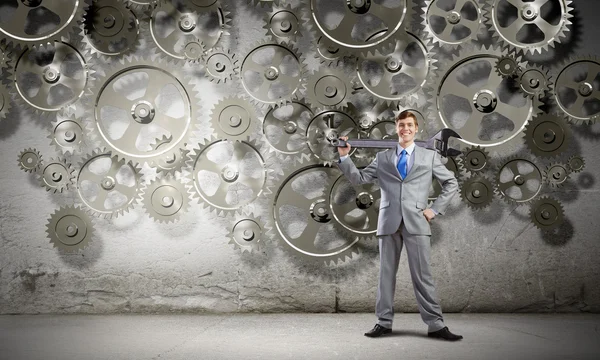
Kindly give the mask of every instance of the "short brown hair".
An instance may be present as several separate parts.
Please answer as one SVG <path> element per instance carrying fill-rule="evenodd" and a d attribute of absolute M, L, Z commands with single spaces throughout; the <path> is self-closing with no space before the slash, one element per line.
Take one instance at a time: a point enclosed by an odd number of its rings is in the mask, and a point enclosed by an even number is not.
<path fill-rule="evenodd" d="M 418 122 L 416 114 L 409 110 L 405 110 L 401 112 L 396 116 L 395 121 L 396 125 L 398 122 L 398 121 L 406 119 L 412 117 L 414 122 L 415 126 L 418 126 Z"/>

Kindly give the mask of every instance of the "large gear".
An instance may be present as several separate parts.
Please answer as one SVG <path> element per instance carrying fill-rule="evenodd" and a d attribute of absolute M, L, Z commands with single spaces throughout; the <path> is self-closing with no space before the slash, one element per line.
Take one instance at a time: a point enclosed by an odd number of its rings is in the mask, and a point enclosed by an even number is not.
<path fill-rule="evenodd" d="M 595 80 L 600 73 L 600 58 L 589 56 L 574 58 L 569 60 L 561 66 L 555 77 L 555 85 L 553 91 L 553 98 L 557 105 L 570 122 L 577 124 L 586 124 L 595 123 L 600 117 L 600 84 Z"/>
<path fill-rule="evenodd" d="M 448 49 L 454 48 L 472 40 L 476 40 L 480 34 L 485 31 L 484 18 L 482 10 L 477 0 L 457 0 L 452 8 L 446 6 L 440 7 L 441 0 L 426 0 L 425 5 L 422 9 L 423 13 L 421 26 L 423 26 L 428 39 L 442 47 Z"/>
<path fill-rule="evenodd" d="M 302 56 L 298 50 L 285 43 L 269 43 L 261 42 L 250 50 L 244 58 L 241 65 L 240 76 L 241 84 L 246 92 L 251 96 L 254 102 L 261 106 L 270 105 L 270 106 L 281 105 L 301 97 L 301 93 L 305 87 L 306 69 Z"/>
<path fill-rule="evenodd" d="M 23 171 L 31 173 L 39 171 L 43 164 L 42 157 L 41 153 L 37 150 L 32 148 L 28 148 L 20 152 L 17 159 L 19 166 Z"/>
<path fill-rule="evenodd" d="M 140 23 L 134 12 L 129 9 L 128 5 L 121 0 L 94 0 L 85 17 L 82 35 L 91 52 L 98 55 L 113 56 L 118 56 L 134 51 L 140 40 Z"/>
<path fill-rule="evenodd" d="M 65 206 L 55 211 L 49 218 L 47 226 L 47 233 L 53 246 L 61 251 L 72 253 L 84 249 L 89 245 L 93 238 L 94 232 L 94 228 L 92 218 L 77 206 Z"/>
<path fill-rule="evenodd" d="M 497 170 L 496 183 L 496 189 L 499 195 L 510 204 L 515 204 L 520 205 L 529 203 L 539 196 L 544 182 L 544 175 L 537 165 L 531 159 L 517 157 L 513 157 L 503 161 Z"/>
<path fill-rule="evenodd" d="M 285 164 L 292 165 L 296 163 L 303 163 L 310 153 L 307 143 L 306 133 L 308 125 L 315 114 L 308 105 L 301 101 L 295 101 L 288 104 L 270 109 L 268 113 L 264 117 L 262 130 L 269 150 L 279 156 Z"/>
<path fill-rule="evenodd" d="M 489 164 L 489 153 L 483 148 L 479 146 L 473 147 L 467 147 L 463 152 L 461 160 L 461 164 L 464 169 L 469 172 L 473 174 L 477 174 L 483 171 Z"/>
<path fill-rule="evenodd" d="M 565 182 L 569 179 L 570 173 L 569 167 L 567 164 L 557 163 L 552 163 L 547 166 L 544 173 L 546 182 L 553 188 L 563 186 Z"/>
<path fill-rule="evenodd" d="M 371 0 L 360 1 L 330 0 L 310 0 L 311 19 L 319 33 L 335 44 L 350 52 L 366 55 L 370 51 L 385 48 L 393 44 L 399 32 L 406 28 L 412 16 L 412 7 L 409 0 L 398 0 L 392 2 L 398 6 L 390 7 L 385 5 Z M 374 38 L 361 29 L 384 29 Z M 340 19 L 336 25 L 332 23 L 331 18 Z"/>
<path fill-rule="evenodd" d="M 85 11 L 89 5 L 89 0 L 37 0 L 35 1 L 11 1 L 13 6 L 3 6 L 4 15 L 10 20 L 0 25 L 0 40 L 4 40 L 15 47 L 22 49 L 41 46 L 52 45 L 56 41 L 61 41 L 65 38 L 70 38 L 78 29 Z"/>
<path fill-rule="evenodd" d="M 548 197 L 543 197 L 532 203 L 530 210 L 530 217 L 533 224 L 541 230 L 545 230 L 546 231 L 554 229 L 562 224 L 564 220 L 564 210 L 561 204 L 555 199 Z"/>
<path fill-rule="evenodd" d="M 56 120 L 52 122 L 51 130 L 47 137 L 50 139 L 50 144 L 54 146 L 58 151 L 64 154 L 68 153 L 73 154 L 81 152 L 86 145 L 85 140 L 85 133 L 84 126 L 81 119 L 76 116 L 72 108 L 68 108 L 57 113 Z"/>
<path fill-rule="evenodd" d="M 460 134 L 462 138 L 459 143 L 461 147 L 474 146 L 480 145 L 490 151 L 501 153 L 515 145 L 522 143 L 523 130 L 528 121 L 538 112 L 541 104 L 538 99 L 523 98 L 519 91 L 512 88 L 509 80 L 504 78 L 495 71 L 496 61 L 507 53 L 497 48 L 477 48 L 473 46 L 464 46 L 454 60 L 446 63 L 439 69 L 435 83 L 428 92 L 433 98 L 442 126 L 450 128 Z M 510 90 L 515 90 L 511 95 Z"/>
<path fill-rule="evenodd" d="M 547 157 L 551 157 L 559 155 L 567 149 L 571 138 L 570 126 L 558 116 L 547 114 L 537 116 L 531 121 L 527 125 L 525 129 L 525 143 L 532 153 L 538 156 Z"/>
<path fill-rule="evenodd" d="M 140 200 L 144 188 L 139 167 L 116 156 L 101 149 L 93 152 L 80 162 L 76 183 L 77 193 L 81 201 L 90 212 L 96 216 L 108 219 L 119 216 L 128 211 Z"/>
<path fill-rule="evenodd" d="M 254 106 L 243 98 L 238 96 L 230 96 L 219 101 L 214 107 L 211 112 L 211 122 L 217 138 L 231 140 L 246 140 L 250 136 L 255 134 L 259 121 Z"/>
<path fill-rule="evenodd" d="M 314 108 L 329 107 L 344 107 L 348 105 L 350 96 L 354 91 L 353 78 L 349 76 L 342 71 L 334 68 L 326 67 L 322 67 L 320 70 L 312 74 L 309 78 L 307 86 L 306 99 Z"/>
<path fill-rule="evenodd" d="M 156 45 L 162 53 L 176 60 L 185 60 L 185 45 L 192 41 L 199 40 L 207 50 L 215 46 L 222 36 L 229 35 L 230 19 L 226 6 L 215 0 L 208 1 L 196 0 L 173 0 L 171 1 L 161 1 L 153 11 L 150 18 L 150 33 Z"/>
<path fill-rule="evenodd" d="M 156 158 L 150 163 L 151 167 L 155 168 L 158 174 L 174 174 L 177 172 L 181 171 L 187 160 L 187 155 L 190 151 L 185 148 L 180 148 L 180 151 Z M 152 149 L 160 151 L 160 147 L 168 147 L 172 140 L 172 137 L 168 137 L 164 134 L 163 137 L 155 139 L 155 140 L 151 145 Z"/>
<path fill-rule="evenodd" d="M 75 177 L 75 170 L 70 163 L 69 163 L 63 158 L 58 158 L 54 159 L 52 158 L 44 163 L 39 173 L 39 181 L 41 186 L 46 188 L 47 191 L 52 191 L 55 193 L 60 192 L 61 194 L 63 190 L 67 190 L 73 185 Z"/>
<path fill-rule="evenodd" d="M 18 93 L 18 98 L 33 108 L 36 113 L 41 116 L 56 112 L 74 103 L 82 97 L 92 81 L 92 76 L 94 72 L 91 67 L 90 60 L 80 43 L 57 42 L 52 45 L 24 50 L 16 61 L 13 78 L 14 91 Z"/>
<path fill-rule="evenodd" d="M 106 75 L 91 92 L 88 97 L 87 116 L 92 138 L 100 141 L 101 145 L 109 149 L 120 158 L 128 159 L 135 163 L 152 162 L 164 158 L 169 159 L 177 155 L 189 140 L 195 127 L 199 113 L 199 106 L 195 89 L 177 68 L 169 66 L 161 61 L 145 59 L 128 59 L 123 62 L 116 63 L 114 67 L 106 71 Z M 154 148 L 150 145 L 163 134 L 172 137 L 172 141 L 162 147 Z"/>
<path fill-rule="evenodd" d="M 583 158 L 581 156 L 577 155 L 572 155 L 568 160 L 569 171 L 577 173 L 582 172 L 585 167 L 585 162 Z"/>
<path fill-rule="evenodd" d="M 556 17 L 556 24 L 549 16 L 550 12 L 543 9 L 549 0 L 510 0 L 506 1 L 500 0 L 486 0 L 485 8 L 487 17 L 486 22 L 493 36 L 494 40 L 503 43 L 503 48 L 508 47 L 515 48 L 518 52 L 533 53 L 547 51 L 549 46 L 553 47 L 562 40 L 570 29 L 572 14 L 571 0 L 553 0 L 552 6 L 558 4 L 560 15 Z M 505 19 L 510 13 L 514 13 L 513 21 L 509 24 Z M 543 38 L 538 39 L 539 33 L 543 34 Z"/>
<path fill-rule="evenodd" d="M 493 201 L 494 189 L 493 184 L 485 176 L 476 175 L 467 179 L 462 182 L 460 192 L 462 200 L 470 207 L 474 209 L 481 209 L 490 205 Z"/>
<path fill-rule="evenodd" d="M 9 92 L 5 85 L 0 83 L 0 120 L 4 119 L 6 117 L 10 110 L 12 106 L 11 97 Z"/>
<path fill-rule="evenodd" d="M 306 137 L 309 148 L 314 158 L 326 165 L 331 164 L 339 158 L 337 147 L 331 146 L 330 141 L 338 138 L 344 136 L 355 139 L 361 136 L 358 125 L 356 122 L 357 117 L 351 108 L 343 108 L 341 109 L 326 109 L 316 113 L 308 125 L 306 131 Z M 351 155 L 355 152 L 351 150 Z"/>
<path fill-rule="evenodd" d="M 301 28 L 306 27 L 305 23 L 300 15 L 302 13 L 301 9 L 294 9 L 290 4 L 282 6 L 273 6 L 272 11 L 266 13 L 264 19 L 265 24 L 263 27 L 271 38 L 277 42 L 294 43 L 299 36 L 302 36 L 301 32 Z"/>
<path fill-rule="evenodd" d="M 192 184 L 188 187 L 193 196 L 197 196 L 200 203 L 215 210 L 216 215 L 241 213 L 243 207 L 263 196 L 269 191 L 270 175 L 266 167 L 266 162 L 260 151 L 259 145 L 254 141 L 229 141 L 213 137 L 200 144 L 188 156 L 187 166 L 192 170 L 191 176 Z"/>
<path fill-rule="evenodd" d="M 331 215 L 335 220 L 334 224 L 339 225 L 338 229 L 345 232 L 351 237 L 357 236 L 362 240 L 370 238 L 376 235 L 379 211 L 379 206 L 381 195 L 379 185 L 375 184 L 355 185 L 351 184 L 347 178 L 342 174 L 328 186 L 329 199 L 328 202 L 330 207 Z"/>
<path fill-rule="evenodd" d="M 278 234 L 281 238 L 284 249 L 289 250 L 292 254 L 305 260 L 335 264 L 344 261 L 348 258 L 352 258 L 354 254 L 358 254 L 357 244 L 359 240 L 357 236 L 350 238 L 344 238 L 335 225 L 329 204 L 329 198 L 328 185 L 338 178 L 341 173 L 337 169 L 320 165 L 311 165 L 289 172 L 285 171 L 277 191 L 273 199 L 272 214 Z"/>
<path fill-rule="evenodd" d="M 153 219 L 161 223 L 166 222 L 168 223 L 177 221 L 183 213 L 187 211 L 189 207 L 189 195 L 184 184 L 172 177 L 166 177 L 151 182 L 145 190 L 142 202 L 146 213 Z"/>
<path fill-rule="evenodd" d="M 417 36 L 409 32 L 400 31 L 395 38 L 394 46 L 389 49 L 380 50 L 360 57 L 357 66 L 357 76 L 363 87 L 366 90 L 377 98 L 390 103 L 395 103 L 402 99 L 410 98 L 416 100 L 418 96 L 417 91 L 423 87 L 426 81 L 435 70 L 435 59 L 432 46 L 427 44 Z"/>
<path fill-rule="evenodd" d="M 251 253 L 260 251 L 265 242 L 269 240 L 273 237 L 273 230 L 272 225 L 268 223 L 268 220 L 263 220 L 260 216 L 256 216 L 252 213 L 247 213 L 245 212 L 240 215 L 236 216 L 235 222 L 228 229 L 228 233 L 227 238 L 230 239 L 229 244 L 233 245 L 235 250 L 240 250 L 242 253 L 247 252 Z"/>
<path fill-rule="evenodd" d="M 234 53 L 230 50 L 225 50 L 219 47 L 215 47 L 206 51 L 202 58 L 202 62 L 205 68 L 205 75 L 212 81 L 218 83 L 223 82 L 232 81 L 234 77 L 237 77 L 239 72 L 240 67 L 238 63 L 239 62 Z"/>
<path fill-rule="evenodd" d="M 535 97 L 539 99 L 545 96 L 552 88 L 552 82 L 549 73 L 549 71 L 539 66 L 534 66 L 528 65 L 520 71 L 517 77 L 517 82 L 522 92 L 528 97 L 533 99 Z"/>

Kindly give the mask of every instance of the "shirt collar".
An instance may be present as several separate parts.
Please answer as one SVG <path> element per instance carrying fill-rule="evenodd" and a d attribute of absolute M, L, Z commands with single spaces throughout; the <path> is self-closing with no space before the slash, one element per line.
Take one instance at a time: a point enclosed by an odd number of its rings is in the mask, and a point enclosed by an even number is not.
<path fill-rule="evenodd" d="M 415 142 L 405 149 L 408 155 L 411 156 L 415 148 Z M 397 143 L 396 153 L 398 157 L 400 156 L 401 152 L 404 148 L 398 144 Z"/>

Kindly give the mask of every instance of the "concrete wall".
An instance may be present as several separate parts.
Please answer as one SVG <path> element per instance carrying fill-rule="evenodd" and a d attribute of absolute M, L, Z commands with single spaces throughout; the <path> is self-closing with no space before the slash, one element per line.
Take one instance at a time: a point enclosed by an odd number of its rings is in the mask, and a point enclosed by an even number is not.
<path fill-rule="evenodd" d="M 77 195 L 73 192 L 58 194 L 46 192 L 32 175 L 20 170 L 16 161 L 18 152 L 31 146 L 41 151 L 45 159 L 58 156 L 48 142 L 49 121 L 45 124 L 25 107 L 15 104 L 7 118 L 0 121 L 0 285 L 0 314 L 63 313 L 196 312 L 371 312 L 374 308 L 379 264 L 376 239 L 361 241 L 361 254 L 335 266 L 307 264 L 284 251 L 276 235 L 259 253 L 241 253 L 235 250 L 226 237 L 232 218 L 220 217 L 195 202 L 177 223 L 161 224 L 150 219 L 139 205 L 123 216 L 110 220 L 96 219 L 96 239 L 85 251 L 66 255 L 51 246 L 45 232 L 48 218 L 58 207 L 74 203 Z M 543 233 L 529 221 L 529 206 L 509 205 L 497 198 L 490 208 L 474 212 L 456 196 L 446 216 L 436 218 L 433 224 L 432 251 L 433 274 L 443 310 L 447 312 L 596 312 L 600 310 L 600 227 L 597 216 L 600 193 L 597 181 L 600 176 L 600 123 L 590 127 L 576 127 L 569 154 L 579 153 L 587 161 L 583 173 L 574 174 L 563 188 L 546 190 L 563 204 L 566 215 L 566 222 L 554 233 Z M 557 60 L 572 55 L 599 54 L 597 14 L 600 9 L 598 1 L 578 0 L 575 4 L 575 21 L 570 43 L 551 53 Z M 262 36 L 261 21 L 266 10 L 232 3 L 232 47 L 240 57 Z M 417 312 L 406 259 L 403 254 L 399 270 L 396 297 L 397 312 Z M 222 96 L 234 91 L 199 78 L 194 80 L 198 87 L 203 121 L 207 121 L 212 105 Z M 315 69 L 318 63 L 312 59 L 311 37 L 301 40 L 300 50 L 307 54 L 309 69 Z M 267 210 L 258 206 L 253 210 L 266 217 Z M 199 137 L 210 135 L 210 129 L 201 129 Z M 76 165 L 81 156 L 67 158 Z M 552 59 L 545 65 L 556 65 Z"/>

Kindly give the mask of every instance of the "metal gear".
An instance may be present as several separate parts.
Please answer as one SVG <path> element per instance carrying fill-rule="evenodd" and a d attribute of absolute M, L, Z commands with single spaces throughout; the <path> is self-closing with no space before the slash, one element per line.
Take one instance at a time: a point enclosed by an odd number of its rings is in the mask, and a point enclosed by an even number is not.
<path fill-rule="evenodd" d="M 528 121 L 540 111 L 539 107 L 542 103 L 537 99 L 523 98 L 519 91 L 512 88 L 509 80 L 505 79 L 494 70 L 498 59 L 507 54 L 498 48 L 492 48 L 465 46 L 459 52 L 458 56 L 451 61 L 444 63 L 437 73 L 434 85 L 428 91 L 433 100 L 443 127 L 447 127 L 457 131 L 463 138 L 458 142 L 462 148 L 469 146 L 481 146 L 499 153 L 522 141 L 523 130 Z"/>
<path fill-rule="evenodd" d="M 3 11 L 9 21 L 0 24 L 0 40 L 6 40 L 6 44 L 12 44 L 15 48 L 24 50 L 29 47 L 34 47 L 50 45 L 60 41 L 64 38 L 70 38 L 78 29 L 85 11 L 89 6 L 89 0 L 36 0 L 34 1 L 13 1 L 8 4 L 4 1 Z M 32 27 L 32 22 L 37 25 Z"/>
<path fill-rule="evenodd" d="M 538 156 L 545 157 L 551 157 L 559 155 L 567 149 L 571 138 L 571 133 L 570 126 L 558 116 L 547 114 L 537 116 L 531 121 L 527 125 L 525 129 L 525 143 L 532 153 Z"/>
<path fill-rule="evenodd" d="M 273 199 L 273 205 L 271 209 L 276 229 L 281 239 L 285 249 L 304 260 L 322 262 L 329 265 L 344 261 L 348 258 L 352 258 L 354 254 L 358 254 L 357 244 L 359 239 L 356 235 L 351 238 L 343 238 L 338 230 L 329 205 L 329 198 L 328 185 L 338 178 L 341 173 L 337 169 L 320 165 L 309 165 L 289 172 L 285 171 Z"/>
<path fill-rule="evenodd" d="M 191 64 L 196 64 L 201 62 L 203 57 L 205 54 L 204 46 L 201 40 L 196 39 L 186 42 L 183 49 L 183 54 L 185 61 Z"/>
<path fill-rule="evenodd" d="M 348 52 L 343 48 L 336 44 L 328 40 L 326 37 L 320 36 L 316 42 L 316 49 L 315 58 L 319 59 L 320 63 L 326 66 L 340 66 L 345 59 L 350 56 Z"/>
<path fill-rule="evenodd" d="M 75 115 L 72 108 L 68 108 L 57 113 L 56 120 L 52 122 L 51 131 L 48 136 L 50 140 L 50 144 L 54 146 L 58 151 L 64 154 L 70 153 L 71 154 L 79 153 L 86 146 L 85 139 L 85 132 L 83 124 L 80 118 Z"/>
<path fill-rule="evenodd" d="M 127 0 L 128 6 L 133 9 L 138 10 L 143 10 L 152 9 L 157 6 L 157 5 L 160 0 Z"/>
<path fill-rule="evenodd" d="M 517 77 L 517 82 L 521 90 L 527 97 L 531 98 L 535 97 L 539 99 L 545 96 L 546 92 L 550 91 L 552 87 L 552 83 L 550 78 L 549 71 L 537 66 L 527 66 L 521 70 Z"/>
<path fill-rule="evenodd" d="M 109 149 L 120 158 L 124 158 L 135 163 L 151 162 L 176 157 L 191 137 L 199 115 L 199 107 L 196 91 L 179 70 L 158 60 L 132 58 L 115 64 L 113 68 L 107 70 L 106 75 L 91 92 L 87 98 L 88 102 L 86 118 L 90 120 L 89 128 L 91 137 L 100 141 L 101 145 Z M 152 148 L 151 143 L 163 134 L 172 137 L 172 141 L 158 148 Z"/>
<path fill-rule="evenodd" d="M 241 84 L 246 92 L 250 95 L 256 104 L 260 106 L 271 105 L 269 106 L 281 105 L 299 98 L 305 86 L 306 72 L 306 66 L 299 51 L 286 43 L 268 43 L 262 42 L 252 48 L 243 59 L 240 72 Z"/>
<path fill-rule="evenodd" d="M 518 57 L 511 55 L 504 55 L 499 57 L 496 63 L 495 70 L 497 74 L 501 76 L 506 78 L 510 78 L 514 77 L 518 75 L 523 64 L 522 59 Z"/>
<path fill-rule="evenodd" d="M 94 151 L 81 161 L 76 182 L 77 193 L 81 201 L 90 212 L 96 216 L 108 219 L 122 215 L 130 210 L 141 198 L 144 186 L 142 181 L 141 168 L 130 161 L 127 162 L 102 149 Z"/>
<path fill-rule="evenodd" d="M 556 163 L 552 163 L 546 167 L 545 173 L 544 173 L 546 181 L 550 186 L 554 188 L 563 186 L 565 182 L 569 179 L 570 173 L 568 164 Z"/>
<path fill-rule="evenodd" d="M 270 182 L 270 174 L 266 167 L 266 162 L 259 150 L 259 146 L 254 140 L 233 142 L 213 137 L 202 142 L 188 156 L 187 166 L 191 168 L 191 176 L 192 184 L 188 187 L 193 197 L 198 196 L 201 204 L 215 210 L 216 215 L 241 213 L 243 207 L 263 196 L 267 193 Z"/>
<path fill-rule="evenodd" d="M 454 48 L 472 40 L 476 40 L 481 33 L 485 31 L 484 18 L 482 10 L 477 0 L 457 0 L 452 8 L 448 6 L 439 7 L 441 2 L 444 5 L 442 0 L 427 0 L 424 7 L 422 8 L 423 14 L 421 23 L 428 39 L 442 47 L 448 49 Z"/>
<path fill-rule="evenodd" d="M 570 122 L 577 124 L 588 124 L 595 123 L 600 117 L 600 85 L 595 80 L 600 72 L 600 58 L 589 56 L 584 56 L 571 59 L 562 65 L 555 78 L 555 85 L 553 91 L 553 98 L 557 105 Z"/>
<path fill-rule="evenodd" d="M 364 89 L 382 101 L 389 103 L 396 103 L 400 100 L 409 97 L 415 101 L 418 96 L 417 91 L 423 87 L 428 77 L 434 72 L 436 60 L 434 56 L 433 48 L 413 33 L 402 31 L 395 36 L 394 46 L 389 49 L 381 50 L 359 57 L 357 65 L 357 76 Z"/>
<path fill-rule="evenodd" d="M 273 6 L 272 11 L 266 13 L 264 19 L 265 24 L 263 27 L 266 31 L 267 35 L 277 42 L 294 43 L 298 37 L 302 36 L 301 32 L 301 28 L 305 26 L 305 23 L 300 15 L 301 13 L 301 9 L 294 9 L 291 5 L 278 6 Z"/>
<path fill-rule="evenodd" d="M 461 185 L 460 193 L 463 201 L 470 207 L 474 209 L 481 209 L 490 205 L 493 201 L 494 187 L 490 180 L 483 176 L 475 175 L 465 180 Z"/>
<path fill-rule="evenodd" d="M 276 6 L 280 6 L 281 4 L 282 3 L 286 1 L 287 0 L 247 0 L 247 3 L 251 5 L 257 6 L 259 5 L 262 7 L 266 5 L 268 6 L 271 5 Z"/>
<path fill-rule="evenodd" d="M 570 172 L 578 173 L 582 171 L 585 167 L 585 163 L 584 159 L 580 156 L 576 155 L 572 155 L 568 160 L 568 168 Z"/>
<path fill-rule="evenodd" d="M 483 148 L 479 146 L 473 147 L 467 147 L 463 152 L 461 160 L 461 164 L 464 169 L 472 174 L 477 174 L 483 171 L 489 164 L 489 153 Z"/>
<path fill-rule="evenodd" d="M 407 26 L 412 16 L 412 8 L 408 0 L 398 0 L 393 2 L 399 6 L 390 7 L 371 0 L 351 1 L 338 0 L 334 1 L 328 0 L 310 0 L 311 21 L 314 23 L 316 30 L 330 41 L 350 52 L 365 55 L 370 51 L 381 49 L 392 46 L 399 32 Z M 366 34 L 360 29 L 373 28 L 383 29 L 376 37 L 370 37 L 371 34 Z M 331 23 L 331 18 L 339 19 L 337 26 Z"/>
<path fill-rule="evenodd" d="M 564 220 L 564 210 L 561 204 L 555 199 L 548 197 L 542 197 L 534 202 L 531 206 L 530 211 L 530 217 L 533 224 L 541 230 L 545 230 L 545 231 L 554 229 L 562 224 Z"/>
<path fill-rule="evenodd" d="M 230 19 L 226 6 L 215 0 L 206 1 L 200 0 L 173 0 L 171 1 L 161 1 L 153 11 L 150 18 L 150 33 L 156 45 L 162 53 L 176 60 L 184 60 L 185 45 L 194 40 L 199 39 L 207 50 L 214 47 L 222 36 L 229 35 Z"/>
<path fill-rule="evenodd" d="M 251 253 L 260 251 L 264 243 L 273 237 L 272 226 L 268 222 L 263 220 L 260 216 L 256 216 L 252 213 L 248 213 L 244 212 L 242 215 L 238 215 L 231 227 L 228 227 L 228 233 L 227 238 L 230 239 L 229 244 L 233 245 L 235 250 L 239 250 L 243 253 L 246 252 Z"/>
<path fill-rule="evenodd" d="M 206 77 L 211 81 L 218 83 L 223 82 L 232 81 L 234 77 L 238 76 L 240 68 L 235 54 L 231 50 L 218 47 L 210 49 L 203 55 L 202 62 L 204 64 Z"/>
<path fill-rule="evenodd" d="M 530 159 L 515 157 L 504 160 L 497 170 L 496 185 L 496 190 L 501 197 L 510 204 L 523 205 L 521 204 L 529 203 L 539 195 L 544 181 L 544 175 L 537 165 Z"/>
<path fill-rule="evenodd" d="M 329 107 L 344 107 L 348 105 L 350 95 L 354 92 L 353 82 L 353 78 L 349 76 L 342 71 L 334 68 L 323 67 L 309 77 L 307 86 L 306 99 L 314 108 Z"/>
<path fill-rule="evenodd" d="M 10 110 L 12 106 L 10 93 L 9 92 L 5 85 L 0 83 L 0 120 L 4 119 L 6 117 Z"/>
<path fill-rule="evenodd" d="M 165 177 L 167 178 L 158 179 L 150 183 L 146 189 L 142 199 L 143 206 L 146 212 L 152 219 L 161 223 L 166 223 L 178 221 L 182 213 L 187 211 L 189 207 L 189 195 L 184 184 L 172 177 Z"/>
<path fill-rule="evenodd" d="M 62 158 L 57 158 L 55 159 L 51 158 L 48 162 L 44 162 L 39 173 L 39 179 L 41 186 L 46 188 L 47 191 L 52 191 L 55 193 L 60 192 L 61 194 L 63 190 L 67 190 L 73 185 L 75 178 L 75 169 L 73 169 L 72 165 Z"/>
<path fill-rule="evenodd" d="M 268 113 L 264 117 L 262 130 L 265 136 L 265 140 L 268 144 L 269 151 L 274 152 L 286 164 L 293 165 L 297 163 L 303 163 L 310 153 L 307 143 L 306 133 L 308 125 L 315 114 L 308 105 L 301 101 L 294 101 L 288 104 L 270 109 Z"/>
<path fill-rule="evenodd" d="M 187 155 L 190 151 L 185 148 L 180 148 L 180 151 L 161 157 L 154 159 L 150 164 L 151 167 L 155 168 L 158 174 L 174 174 L 177 172 L 181 171 L 187 160 Z M 151 146 L 153 150 L 160 150 L 161 147 L 168 147 L 172 140 L 172 137 L 168 137 L 164 134 L 163 137 L 155 139 Z"/>
<path fill-rule="evenodd" d="M 343 174 L 336 178 L 332 183 L 328 184 L 328 188 L 330 212 L 338 229 L 346 233 L 351 237 L 358 236 L 360 241 L 373 237 L 377 231 L 377 224 L 381 194 L 379 185 L 375 184 L 353 185 Z"/>
<path fill-rule="evenodd" d="M 28 148 L 20 152 L 17 159 L 19 166 L 23 171 L 31 173 L 39 171 L 43 164 L 42 157 L 41 153 L 37 150 L 32 148 Z"/>
<path fill-rule="evenodd" d="M 99 55 L 112 56 L 117 56 L 125 54 L 133 50 L 139 42 L 141 34 L 139 21 L 135 14 L 123 0 L 94 0 L 85 17 L 82 35 L 91 52 Z"/>
<path fill-rule="evenodd" d="M 243 98 L 239 96 L 230 96 L 219 101 L 214 107 L 211 112 L 211 122 L 217 138 L 231 140 L 245 140 L 256 132 L 257 126 L 259 121 L 257 117 L 256 110 L 253 105 Z"/>
<path fill-rule="evenodd" d="M 309 148 L 314 158 L 326 165 L 330 164 L 337 160 L 339 155 L 336 147 L 330 145 L 330 141 L 338 138 L 344 136 L 351 138 L 360 138 L 360 134 L 358 125 L 355 120 L 357 117 L 351 108 L 344 108 L 340 109 L 323 110 L 316 113 L 308 125 L 306 131 L 306 137 Z M 350 156 L 354 153 L 351 149 Z"/>
<path fill-rule="evenodd" d="M 11 56 L 12 54 L 8 51 L 4 45 L 0 43 L 0 74 L 4 68 L 9 67 L 10 67 Z"/>
<path fill-rule="evenodd" d="M 555 43 L 559 43 L 570 29 L 572 14 L 571 0 L 553 0 L 553 5 L 558 4 L 561 14 L 557 16 L 558 22 L 553 25 L 553 19 L 546 19 L 549 15 L 541 8 L 550 0 L 511 0 L 507 1 L 497 0 L 487 0 L 484 6 L 486 13 L 486 22 L 492 34 L 494 40 L 503 43 L 502 47 L 512 47 L 520 52 L 533 53 L 547 51 L 549 46 L 554 47 Z M 516 15 L 511 23 L 507 23 L 500 18 L 507 18 L 510 10 Z M 542 33 L 544 38 L 537 39 Z M 537 29 L 536 33 L 531 29 Z"/>
<path fill-rule="evenodd" d="M 33 108 L 37 115 L 47 115 L 52 112 L 56 112 L 74 103 L 81 98 L 86 90 L 91 85 L 93 72 L 90 60 L 80 43 L 57 42 L 52 45 L 28 49 L 22 52 L 16 62 L 12 79 L 14 91 L 18 93 L 18 98 Z"/>
<path fill-rule="evenodd" d="M 65 206 L 55 211 L 50 217 L 46 226 L 49 239 L 55 248 L 70 253 L 85 249 L 89 245 L 93 238 L 94 232 L 94 228 L 92 218 L 77 206 Z"/>

